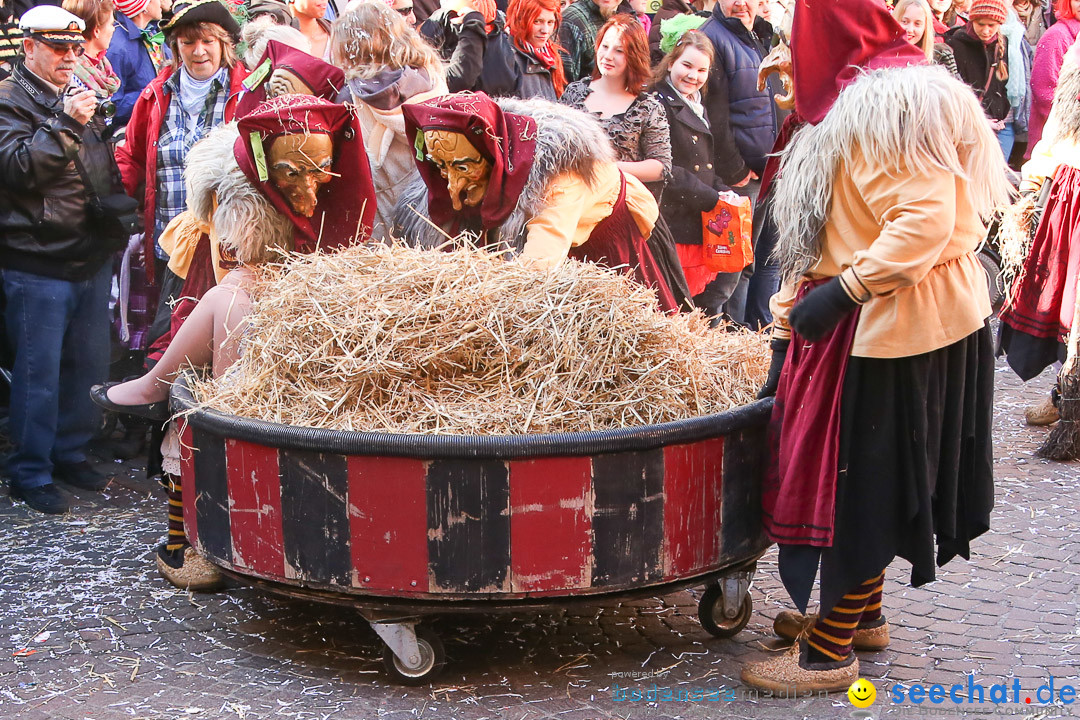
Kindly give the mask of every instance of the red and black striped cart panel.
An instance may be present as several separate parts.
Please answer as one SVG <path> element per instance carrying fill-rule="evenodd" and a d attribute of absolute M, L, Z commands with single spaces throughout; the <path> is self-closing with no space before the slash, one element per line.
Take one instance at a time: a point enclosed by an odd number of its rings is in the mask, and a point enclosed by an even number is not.
<path fill-rule="evenodd" d="M 759 519 L 760 478 L 764 471 L 766 405 L 746 414 L 752 421 L 721 435 L 637 450 L 528 457 L 408 457 L 320 450 L 238 438 L 200 421 L 196 412 L 182 428 L 185 525 L 191 542 L 223 567 L 258 579 L 358 595 L 393 598 L 435 599 L 555 597 L 636 589 L 701 576 L 756 557 L 766 546 Z"/>

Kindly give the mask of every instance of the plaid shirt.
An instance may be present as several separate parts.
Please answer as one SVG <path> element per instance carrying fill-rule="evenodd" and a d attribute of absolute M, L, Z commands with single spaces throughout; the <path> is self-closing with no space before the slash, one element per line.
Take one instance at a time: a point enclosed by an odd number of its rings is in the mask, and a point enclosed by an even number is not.
<path fill-rule="evenodd" d="M 563 11 L 560 32 L 560 43 L 569 55 L 566 71 L 568 82 L 590 77 L 595 64 L 595 50 L 594 45 L 597 33 L 606 21 L 594 0 L 577 0 Z"/>
<path fill-rule="evenodd" d="M 187 155 L 192 146 L 214 128 L 224 121 L 225 109 L 228 98 L 229 68 L 223 67 L 213 81 L 204 106 L 195 122 L 191 123 L 179 100 L 180 71 L 175 72 L 164 84 L 163 89 L 169 98 L 169 104 L 158 140 L 157 189 L 155 212 L 154 235 L 156 240 L 172 220 L 186 209 L 186 190 L 183 175 Z M 160 259 L 168 259 L 166 255 L 157 244 L 154 253 Z"/>

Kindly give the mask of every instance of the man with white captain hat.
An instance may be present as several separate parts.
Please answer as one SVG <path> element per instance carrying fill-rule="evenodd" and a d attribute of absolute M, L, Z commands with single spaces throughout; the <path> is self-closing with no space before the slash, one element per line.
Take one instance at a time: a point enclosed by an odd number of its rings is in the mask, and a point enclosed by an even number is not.
<path fill-rule="evenodd" d="M 11 494 L 39 512 L 60 513 L 68 509 L 68 500 L 53 483 L 54 478 L 75 487 L 100 491 L 108 481 L 86 461 L 85 449 L 99 421 L 87 390 L 106 378 L 109 357 L 108 302 L 113 247 L 91 230 L 89 208 L 92 194 L 103 198 L 115 193 L 115 160 L 101 133 L 103 126 L 94 119 L 98 101 L 93 90 L 67 92 L 78 58 L 84 51 L 83 20 L 59 7 L 44 4 L 27 10 L 21 17 L 24 58 L 0 84 L 0 273 L 6 305 L 4 311 L 8 341 L 14 352 L 8 433 L 14 446 L 6 468 Z"/>

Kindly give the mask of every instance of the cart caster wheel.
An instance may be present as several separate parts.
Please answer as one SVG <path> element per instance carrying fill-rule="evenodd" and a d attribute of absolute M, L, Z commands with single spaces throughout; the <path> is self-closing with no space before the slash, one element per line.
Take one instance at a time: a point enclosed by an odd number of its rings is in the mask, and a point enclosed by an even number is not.
<path fill-rule="evenodd" d="M 426 626 L 417 626 L 415 630 L 417 646 L 419 650 L 419 661 L 415 667 L 410 667 L 395 655 L 389 646 L 385 646 L 383 652 L 383 662 L 385 670 L 392 679 L 401 684 L 413 686 L 426 684 L 432 681 L 442 670 L 445 664 L 445 653 L 443 645 L 436 633 Z"/>
<path fill-rule="evenodd" d="M 744 629 L 748 623 L 753 611 L 753 605 L 752 600 L 748 592 L 744 594 L 738 614 L 732 618 L 725 617 L 723 610 L 723 590 L 719 584 L 711 584 L 707 588 L 699 603 L 698 616 L 703 628 L 712 635 L 719 638 L 728 638 L 732 637 Z"/>

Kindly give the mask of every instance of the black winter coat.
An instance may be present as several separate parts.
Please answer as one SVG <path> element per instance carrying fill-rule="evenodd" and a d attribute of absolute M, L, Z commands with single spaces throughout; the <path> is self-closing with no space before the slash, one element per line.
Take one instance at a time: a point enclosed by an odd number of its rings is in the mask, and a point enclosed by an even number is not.
<path fill-rule="evenodd" d="M 108 245 L 91 237 L 86 227 L 87 191 L 73 160 L 78 155 L 98 195 L 105 197 L 119 188 L 113 179 L 119 177 L 111 150 L 92 120 L 85 128 L 63 112 L 62 99 L 43 81 L 19 64 L 9 77 L 0 82 L 0 266 L 60 279 L 76 281 L 90 277 L 100 268 L 112 251 Z"/>
<path fill-rule="evenodd" d="M 666 111 L 670 128 L 672 156 L 672 177 L 664 191 L 660 208 L 676 243 L 700 245 L 702 241 L 701 213 L 710 210 L 716 205 L 719 191 L 728 189 L 715 172 L 713 161 L 713 137 L 708 126 L 696 114 L 681 95 L 666 82 L 656 88 L 656 95 Z"/>
<path fill-rule="evenodd" d="M 953 51 L 958 72 L 965 83 L 972 87 L 988 117 L 994 120 L 1002 120 L 1009 114 L 1010 106 L 1006 89 L 1006 81 L 999 79 L 995 69 L 999 43 L 995 41 L 988 46 L 968 31 L 966 25 L 948 30 L 945 35 L 945 42 Z M 1004 58 L 1007 64 L 1007 52 Z"/>
<path fill-rule="evenodd" d="M 489 40 L 485 51 L 483 69 L 477 87 L 492 97 L 540 98 L 554 102 L 558 100 L 555 90 L 551 69 L 544 66 L 530 55 L 519 48 L 508 33 L 504 32 Z"/>
<path fill-rule="evenodd" d="M 718 4 L 714 9 L 713 15 L 700 29 L 713 42 L 716 56 L 707 91 L 706 107 L 714 137 L 716 165 L 719 173 L 729 184 L 739 182 L 752 170 L 761 175 L 768 154 L 771 150 L 783 118 L 772 99 L 774 94 L 783 94 L 778 75 L 770 76 L 767 89 L 757 91 L 758 67 L 768 52 L 773 34 L 772 25 L 760 18 L 755 19 L 753 32 L 746 29 L 738 19 L 724 17 Z"/>
<path fill-rule="evenodd" d="M 446 81 L 450 92 L 470 91 L 478 89 L 487 45 L 504 30 L 505 20 L 503 13 L 498 13 L 491 33 L 487 32 L 486 25 L 482 13 L 471 11 L 465 15 L 460 25 L 455 25 L 452 21 L 458 14 L 441 8 L 420 25 L 419 32 L 430 44 L 437 48 L 442 58 L 446 63 Z"/>

